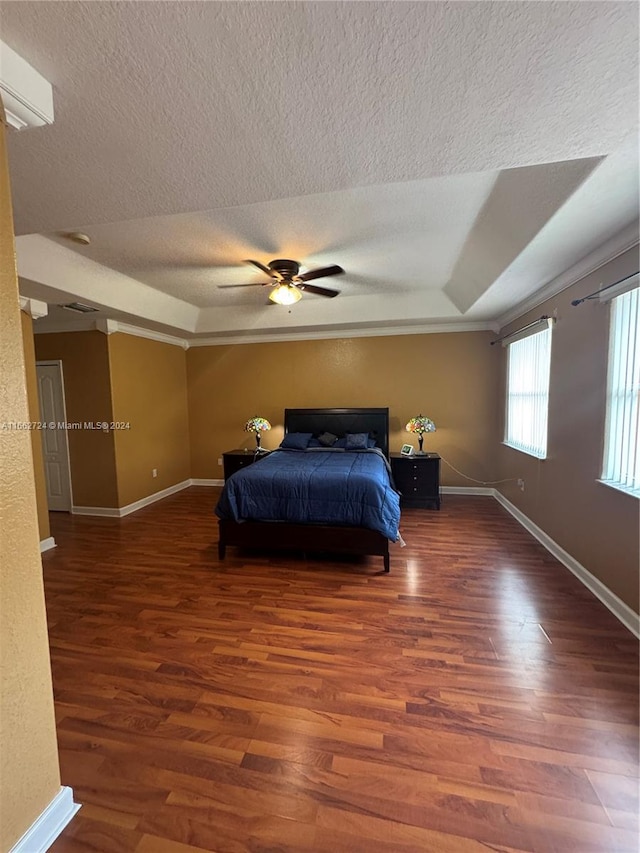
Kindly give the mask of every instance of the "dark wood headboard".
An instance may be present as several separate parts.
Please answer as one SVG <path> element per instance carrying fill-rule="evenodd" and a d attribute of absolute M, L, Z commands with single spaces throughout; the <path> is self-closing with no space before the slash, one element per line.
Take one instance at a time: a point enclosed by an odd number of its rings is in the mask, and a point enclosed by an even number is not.
<path fill-rule="evenodd" d="M 284 421 L 285 433 L 292 432 L 310 432 L 317 436 L 324 432 L 329 432 L 339 437 L 343 437 L 346 433 L 369 433 L 376 441 L 376 446 L 380 448 L 388 458 L 389 452 L 389 408 L 317 408 L 315 409 L 284 409 Z"/>

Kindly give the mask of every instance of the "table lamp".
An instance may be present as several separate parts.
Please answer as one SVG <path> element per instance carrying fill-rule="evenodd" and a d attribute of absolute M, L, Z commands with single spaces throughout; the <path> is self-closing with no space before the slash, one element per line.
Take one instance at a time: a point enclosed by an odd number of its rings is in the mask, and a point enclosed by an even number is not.
<path fill-rule="evenodd" d="M 250 432 L 254 432 L 256 436 L 256 446 L 257 444 L 256 452 L 258 453 L 262 451 L 261 444 L 261 434 L 263 431 L 267 431 L 271 429 L 271 425 L 269 421 L 264 418 L 258 416 L 254 416 L 245 423 L 244 430 Z"/>

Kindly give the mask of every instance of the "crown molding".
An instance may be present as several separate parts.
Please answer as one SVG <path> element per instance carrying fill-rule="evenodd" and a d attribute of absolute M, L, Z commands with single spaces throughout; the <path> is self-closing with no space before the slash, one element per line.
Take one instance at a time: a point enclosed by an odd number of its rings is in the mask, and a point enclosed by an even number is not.
<path fill-rule="evenodd" d="M 38 319 L 48 315 L 48 305 L 46 302 L 21 296 L 19 297 L 20 303 L 20 309 L 31 316 L 34 319 Z"/>
<path fill-rule="evenodd" d="M 117 321 L 107 320 L 109 330 L 107 334 L 118 332 L 148 339 L 180 347 L 185 350 L 189 348 L 190 342 L 186 339 L 153 330 L 148 329 Z"/>
<path fill-rule="evenodd" d="M 50 124 L 54 122 L 53 91 L 51 84 L 28 63 L 7 45 L 0 41 L 0 95 L 2 99 L 7 123 L 13 128 L 17 130 Z"/>
<path fill-rule="evenodd" d="M 54 324 L 44 328 L 34 328 L 34 334 L 49 334 L 72 333 L 96 330 L 108 335 L 120 332 L 126 334 L 145 338 L 172 345 L 179 346 L 185 350 L 189 348 L 189 341 L 178 337 L 110 319 L 99 318 L 95 320 L 89 318 L 81 325 L 76 324 L 72 327 L 60 324 Z"/>
<path fill-rule="evenodd" d="M 602 244 L 564 272 L 546 284 L 529 297 L 498 318 L 497 323 L 499 330 L 549 299 L 555 296 L 608 263 L 639 244 L 639 223 L 635 221 L 609 240 Z"/>
<path fill-rule="evenodd" d="M 201 338 L 183 338 L 115 320 L 99 318 L 90 322 L 82 328 L 72 328 L 56 325 L 43 329 L 35 329 L 35 334 L 52 334 L 64 332 L 84 331 L 96 329 L 107 335 L 119 332 L 181 347 L 185 350 L 195 347 L 281 342 L 369 337 L 379 337 L 449 333 L 483 332 L 488 331 L 498 334 L 499 328 L 495 321 L 440 323 L 423 324 L 412 326 L 398 326 L 317 330 L 305 332 L 294 331 L 283 333 L 276 333 L 210 336 Z"/>
<path fill-rule="evenodd" d="M 119 326 L 117 321 L 110 319 L 100 319 L 95 320 L 95 329 L 107 335 L 113 334 L 119 330 Z"/>
<path fill-rule="evenodd" d="M 389 336 L 488 331 L 496 333 L 500 330 L 494 321 L 484 322 L 474 322 L 436 323 L 411 326 L 397 326 L 362 328 L 363 327 L 297 332 L 238 335 L 229 335 L 191 339 L 187 342 L 189 347 L 195 347 L 297 341 Z"/>

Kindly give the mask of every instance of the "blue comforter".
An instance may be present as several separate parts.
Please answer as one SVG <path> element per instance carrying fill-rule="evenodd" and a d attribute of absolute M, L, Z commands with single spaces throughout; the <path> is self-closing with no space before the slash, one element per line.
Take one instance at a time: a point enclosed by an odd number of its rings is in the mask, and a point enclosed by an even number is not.
<path fill-rule="evenodd" d="M 327 449 L 302 450 L 276 450 L 264 458 L 232 475 L 226 483 L 215 512 L 221 519 L 280 521 L 366 527 L 378 531 L 392 541 L 397 541 L 400 515 L 399 496 L 391 482 L 388 463 L 381 450 L 342 451 Z"/>

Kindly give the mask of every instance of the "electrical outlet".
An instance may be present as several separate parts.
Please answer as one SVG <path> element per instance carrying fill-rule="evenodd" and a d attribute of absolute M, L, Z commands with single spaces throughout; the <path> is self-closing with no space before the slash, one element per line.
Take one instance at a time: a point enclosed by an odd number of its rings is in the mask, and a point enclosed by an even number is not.
<path fill-rule="evenodd" d="M 219 457 L 217 461 L 218 466 L 222 466 L 223 462 L 222 457 Z"/>
<path fill-rule="evenodd" d="M 525 483 L 524 479 L 520 478 L 517 480 L 517 484 L 520 490 L 523 492 L 525 491 Z"/>
<path fill-rule="evenodd" d="M 152 476 L 153 478 L 157 478 L 157 475 L 158 473 L 156 468 L 153 468 L 152 471 Z"/>

